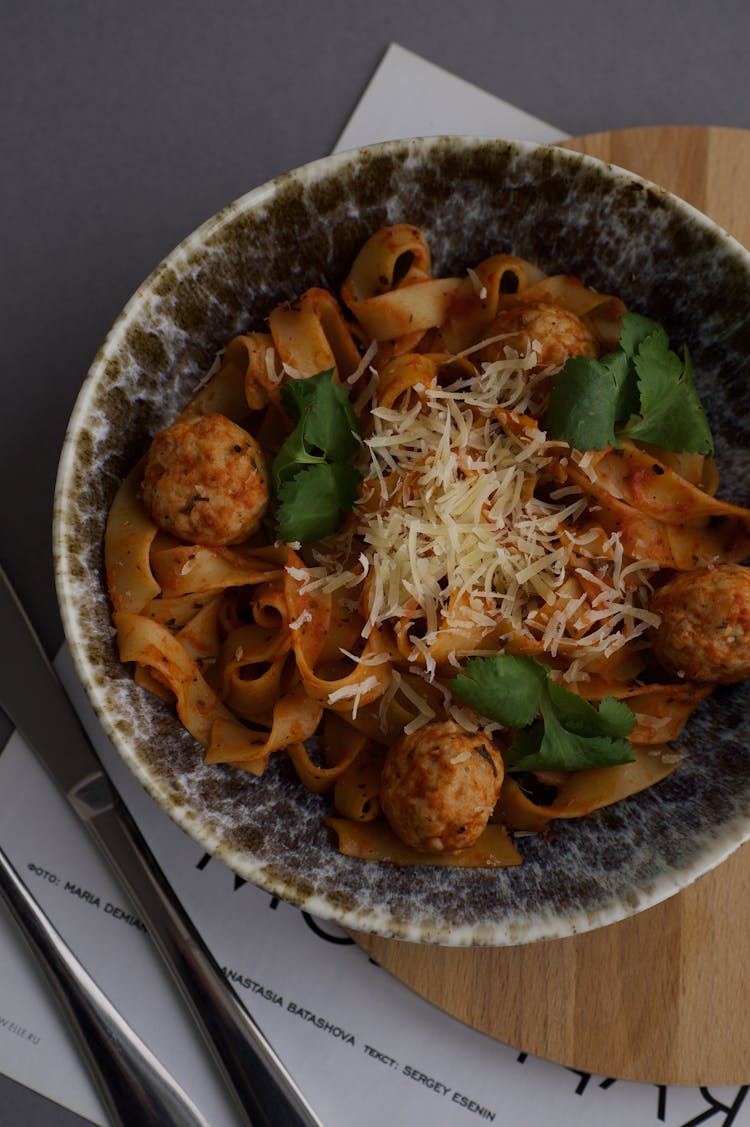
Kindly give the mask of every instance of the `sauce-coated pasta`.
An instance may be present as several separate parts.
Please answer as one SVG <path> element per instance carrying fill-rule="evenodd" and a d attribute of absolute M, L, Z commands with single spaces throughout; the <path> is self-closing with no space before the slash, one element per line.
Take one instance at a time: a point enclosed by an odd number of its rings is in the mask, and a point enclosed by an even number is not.
<path fill-rule="evenodd" d="M 546 276 L 532 264 L 510 255 L 491 256 L 460 277 L 435 278 L 426 239 L 418 228 L 405 224 L 378 230 L 360 251 L 337 299 L 319 287 L 270 312 L 268 330 L 232 339 L 212 376 L 124 482 L 112 506 L 106 536 L 106 567 L 121 660 L 134 663 L 138 683 L 172 704 L 211 762 L 261 775 L 274 755 L 287 755 L 305 788 L 331 797 L 330 827 L 349 855 L 401 864 L 511 865 L 520 863 L 512 832 L 543 830 L 553 819 L 579 817 L 651 786 L 675 770 L 682 754 L 671 744 L 716 682 L 743 678 L 750 670 L 750 584 L 740 563 L 750 551 L 750 512 L 716 499 L 716 464 L 705 454 L 669 452 L 635 439 L 585 452 L 547 434 L 542 423 L 556 375 L 571 357 L 601 357 L 616 345 L 626 307 L 617 297 L 596 293 L 571 276 Z M 471 710 L 450 688 L 466 660 L 498 653 L 534 658 L 550 670 L 553 681 L 592 703 L 611 697 L 633 710 L 632 762 L 579 770 L 512 773 L 505 762 L 514 731 Z M 336 530 L 314 543 L 278 542 L 268 471 L 293 426 L 280 394 L 286 383 L 327 372 L 347 392 L 362 433 L 351 463 L 362 478 L 357 502 Z M 720 614 L 709 607 L 716 589 L 723 600 Z M 318 449 L 301 454 L 313 464 L 323 461 Z"/>

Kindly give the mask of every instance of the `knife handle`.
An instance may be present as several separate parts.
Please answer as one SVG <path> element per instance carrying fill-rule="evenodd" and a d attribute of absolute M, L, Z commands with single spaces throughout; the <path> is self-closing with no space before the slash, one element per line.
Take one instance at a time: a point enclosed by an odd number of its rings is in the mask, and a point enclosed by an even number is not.
<path fill-rule="evenodd" d="M 208 1122 L 157 1059 L 118 1012 L 68 947 L 24 884 L 4 852 L 0 848 L 0 895 L 37 958 L 57 998 L 81 1049 L 112 1122 L 125 1127 L 134 1125 L 173 1125 L 177 1127 L 209 1127 Z"/>

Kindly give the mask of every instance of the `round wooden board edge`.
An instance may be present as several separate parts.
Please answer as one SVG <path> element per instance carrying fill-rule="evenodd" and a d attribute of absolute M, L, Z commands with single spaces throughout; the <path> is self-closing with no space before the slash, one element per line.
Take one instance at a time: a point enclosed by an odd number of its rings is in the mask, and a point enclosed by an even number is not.
<path fill-rule="evenodd" d="M 721 866 L 665 902 L 631 918 L 584 935 L 519 947 L 491 948 L 439 948 L 351 932 L 352 937 L 376 962 L 433 1005 L 473 1028 L 524 1051 L 573 1069 L 640 1082 L 661 1084 L 732 1085 L 746 1082 L 750 1071 L 750 1032 L 743 1032 L 749 987 L 742 974 L 730 982 L 730 969 L 748 961 L 741 957 L 740 937 L 750 933 L 750 908 L 739 927 L 716 926 L 718 921 L 742 911 L 742 894 L 750 878 L 750 847 L 742 847 Z M 560 146 L 624 167 L 679 194 L 750 247 L 750 208 L 744 211 L 731 192 L 719 190 L 722 169 L 735 180 L 739 169 L 750 171 L 750 131 L 731 127 L 651 126 L 608 132 L 599 132 L 559 142 Z M 640 974 L 641 994 L 628 1018 L 610 1005 L 588 1008 L 569 1001 L 558 1023 L 550 1021 L 550 1006 L 520 1012 L 512 1023 L 508 1005 L 491 1005 L 486 984 L 527 979 L 530 973 L 569 974 L 573 989 L 560 991 L 565 999 L 576 996 L 576 982 L 582 963 L 597 959 L 597 947 L 617 955 L 620 977 L 638 992 L 638 973 L 645 968 L 644 936 L 648 959 L 665 962 L 661 990 L 650 993 L 654 974 Z M 689 1027 L 671 1035 L 680 1042 L 679 1052 L 666 1062 L 662 1053 L 636 1050 L 658 1011 L 663 1021 L 681 998 Z M 590 1031 L 598 1007 L 601 1021 L 594 1046 L 569 1044 L 572 1033 L 557 1049 L 549 1028 L 585 1021 Z M 730 930 L 737 946 L 732 964 L 722 962 L 721 941 Z M 687 1005 L 686 983 L 701 982 L 706 999 Z M 715 1008 L 726 1007 L 714 1023 L 704 1002 L 713 1001 Z M 627 949 L 638 948 L 635 968 L 627 964 Z M 690 162 L 698 158 L 705 167 L 690 174 Z M 690 1044 L 702 1047 L 697 1058 L 689 1053 Z M 727 1004 L 740 1019 L 727 1021 Z M 675 938 L 681 939 L 679 953 L 673 949 Z M 750 957 L 750 942 L 745 942 L 745 954 Z M 704 197 L 711 194 L 710 210 Z"/>

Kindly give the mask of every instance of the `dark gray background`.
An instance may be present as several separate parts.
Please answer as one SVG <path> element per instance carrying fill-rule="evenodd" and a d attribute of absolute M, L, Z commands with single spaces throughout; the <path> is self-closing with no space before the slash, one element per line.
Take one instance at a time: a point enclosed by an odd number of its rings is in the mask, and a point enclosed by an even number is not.
<path fill-rule="evenodd" d="M 330 151 L 389 43 L 394 41 L 573 135 L 600 130 L 650 124 L 710 124 L 750 128 L 750 86 L 746 63 L 750 18 L 748 0 L 632 0 L 614 5 L 595 0 L 477 0 L 462 4 L 438 0 L 317 0 L 128 0 L 0 0 L 0 481 L 1 485 L 0 560 L 12 577 L 50 653 L 62 642 L 52 575 L 50 533 L 55 470 L 66 422 L 88 365 L 121 306 L 161 257 L 194 227 L 226 203 L 262 181 Z M 21 1127 L 84 1122 L 0 1077 L 0 1124 Z M 9 731 L 0 713 L 0 740 Z"/>

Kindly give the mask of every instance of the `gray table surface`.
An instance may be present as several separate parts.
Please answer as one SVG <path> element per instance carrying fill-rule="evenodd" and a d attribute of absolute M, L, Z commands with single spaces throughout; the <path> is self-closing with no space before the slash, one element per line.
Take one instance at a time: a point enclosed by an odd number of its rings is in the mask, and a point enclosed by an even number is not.
<path fill-rule="evenodd" d="M 161 257 L 202 220 L 250 188 L 330 150 L 389 43 L 395 41 L 571 134 L 649 124 L 708 124 L 750 128 L 750 93 L 745 56 L 750 37 L 750 6 L 743 0 L 636 0 L 615 5 L 595 0 L 474 0 L 464 5 L 436 0 L 346 0 L 259 2 L 255 0 L 0 0 L 0 322 L 2 329 L 0 437 L 2 508 L 0 559 L 12 577 L 50 653 L 63 641 L 52 576 L 50 530 L 56 465 L 69 413 L 90 361 L 122 305 Z M 0 1076 L 0 1124 L 16 1127 L 80 1124 L 84 1121 Z M 0 742 L 10 730 L 0 713 Z"/>

